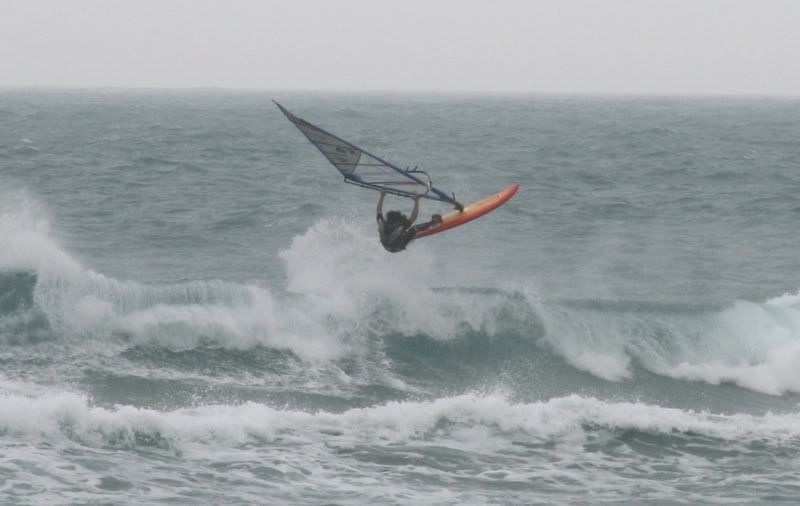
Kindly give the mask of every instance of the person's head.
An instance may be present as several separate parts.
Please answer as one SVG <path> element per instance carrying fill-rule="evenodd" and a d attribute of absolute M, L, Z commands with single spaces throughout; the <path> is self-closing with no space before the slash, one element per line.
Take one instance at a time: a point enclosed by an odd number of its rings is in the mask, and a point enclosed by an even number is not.
<path fill-rule="evenodd" d="M 400 226 L 407 227 L 411 225 L 408 219 L 402 212 L 398 211 L 388 211 L 386 219 L 387 223 L 392 226 Z"/>

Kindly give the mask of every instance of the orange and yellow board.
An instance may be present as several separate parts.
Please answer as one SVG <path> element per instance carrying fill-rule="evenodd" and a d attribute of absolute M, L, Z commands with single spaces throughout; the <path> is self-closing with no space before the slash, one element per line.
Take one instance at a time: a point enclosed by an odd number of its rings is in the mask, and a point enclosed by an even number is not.
<path fill-rule="evenodd" d="M 442 216 L 442 222 L 438 225 L 416 234 L 416 238 L 424 237 L 436 234 L 464 224 L 480 217 L 490 212 L 504 204 L 515 195 L 519 188 L 519 184 L 514 184 L 497 193 L 465 206 L 463 211 L 454 210 Z"/>

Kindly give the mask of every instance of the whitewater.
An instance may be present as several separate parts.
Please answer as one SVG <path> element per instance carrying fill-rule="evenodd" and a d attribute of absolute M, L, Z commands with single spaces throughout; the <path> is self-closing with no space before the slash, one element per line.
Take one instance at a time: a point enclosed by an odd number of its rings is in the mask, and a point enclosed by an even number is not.
<path fill-rule="evenodd" d="M 795 277 L 800 100 L 771 98 L 368 95 L 207 91 L 1 90 L 0 95 L 0 499 L 5 504 L 342 504 L 763 503 L 794 502 L 800 490 L 800 285 Z M 522 190 L 508 205 L 474 223 L 414 243 L 402 254 L 388 254 L 377 241 L 374 192 L 343 184 L 339 175 L 272 105 L 271 98 L 386 159 L 430 171 L 436 184 L 469 203 L 516 181 Z M 395 197 L 386 204 L 408 211 L 411 203 Z M 446 210 L 424 202 L 421 216 Z"/>

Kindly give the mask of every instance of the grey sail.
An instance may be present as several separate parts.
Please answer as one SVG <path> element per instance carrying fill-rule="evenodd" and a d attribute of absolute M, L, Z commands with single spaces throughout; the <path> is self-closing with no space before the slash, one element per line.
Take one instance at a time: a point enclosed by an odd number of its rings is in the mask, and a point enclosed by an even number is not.
<path fill-rule="evenodd" d="M 276 101 L 275 103 L 286 116 L 344 177 L 346 182 L 360 186 L 407 197 L 423 196 L 430 199 L 452 203 L 457 207 L 461 206 L 455 199 L 439 189 L 431 186 L 429 177 L 426 172 L 415 170 L 405 170 L 370 153 L 294 115 Z"/>

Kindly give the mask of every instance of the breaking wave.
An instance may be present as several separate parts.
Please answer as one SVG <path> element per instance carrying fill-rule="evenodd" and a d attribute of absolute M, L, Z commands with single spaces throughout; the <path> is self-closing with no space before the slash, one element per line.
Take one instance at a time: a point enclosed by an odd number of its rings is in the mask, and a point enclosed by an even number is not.
<path fill-rule="evenodd" d="M 401 255 L 385 255 L 373 235 L 345 220 L 323 219 L 294 239 L 275 261 L 285 265 L 287 286 L 270 288 L 257 281 L 245 284 L 211 280 L 148 284 L 114 279 L 86 267 L 64 249 L 52 235 L 46 213 L 31 196 L 20 191 L 0 197 L 0 235 L 6 242 L 0 252 L 0 341 L 21 344 L 48 339 L 76 343 L 100 339 L 117 339 L 137 345 L 184 349 L 206 346 L 243 350 L 264 347 L 287 350 L 303 360 L 322 361 L 366 354 L 390 341 L 395 348 L 419 339 L 443 343 L 488 357 L 489 350 L 525 343 L 520 352 L 532 355 L 554 353 L 565 366 L 587 372 L 603 381 L 624 382 L 633 379 L 637 366 L 665 377 L 716 384 L 733 383 L 748 389 L 774 395 L 800 391 L 800 295 L 788 294 L 765 302 L 735 301 L 725 306 L 592 300 L 553 300 L 531 296 L 534 286 L 508 291 L 494 287 L 442 287 L 436 285 L 436 257 L 422 244 Z"/>

